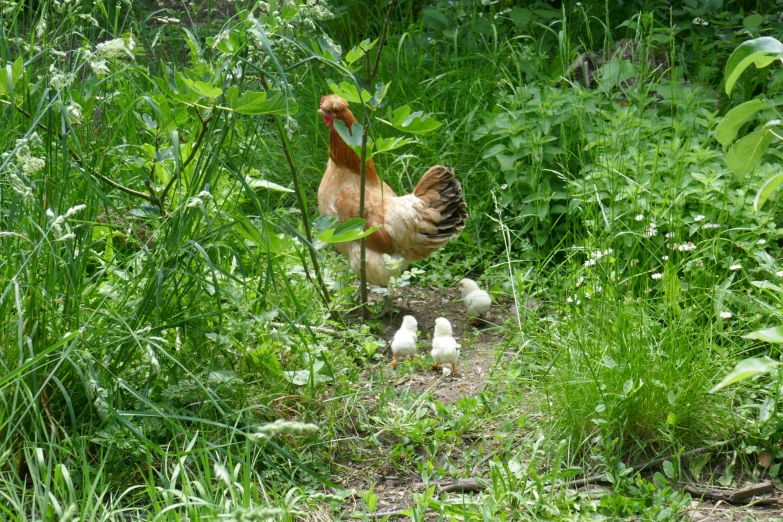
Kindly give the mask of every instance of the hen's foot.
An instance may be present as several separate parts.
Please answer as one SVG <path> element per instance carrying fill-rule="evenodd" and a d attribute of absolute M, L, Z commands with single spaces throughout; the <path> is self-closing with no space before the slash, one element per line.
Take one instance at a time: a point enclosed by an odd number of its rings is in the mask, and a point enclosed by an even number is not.
<path fill-rule="evenodd" d="M 398 356 L 399 355 L 395 354 L 390 364 L 390 366 L 394 369 L 396 369 L 398 363 L 397 362 Z"/>
<path fill-rule="evenodd" d="M 440 364 L 434 363 L 432 367 L 433 370 L 442 370 L 442 366 Z"/>
<path fill-rule="evenodd" d="M 451 368 L 451 375 L 456 376 L 460 375 L 456 368 L 456 363 L 452 363 Z"/>

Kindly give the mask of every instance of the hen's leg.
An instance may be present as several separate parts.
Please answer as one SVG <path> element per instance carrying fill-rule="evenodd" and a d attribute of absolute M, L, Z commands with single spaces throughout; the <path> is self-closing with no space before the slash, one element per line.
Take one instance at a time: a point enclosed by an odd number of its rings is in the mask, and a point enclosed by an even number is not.
<path fill-rule="evenodd" d="M 434 363 L 432 367 L 433 370 L 441 370 L 442 368 L 443 367 L 439 364 L 438 363 Z"/>
<path fill-rule="evenodd" d="M 397 362 L 398 354 L 394 354 L 391 364 L 392 369 L 396 369 L 398 363 Z"/>
<path fill-rule="evenodd" d="M 451 374 L 454 375 L 459 375 L 459 373 L 456 368 L 456 362 L 453 362 L 451 365 L 452 370 Z"/>

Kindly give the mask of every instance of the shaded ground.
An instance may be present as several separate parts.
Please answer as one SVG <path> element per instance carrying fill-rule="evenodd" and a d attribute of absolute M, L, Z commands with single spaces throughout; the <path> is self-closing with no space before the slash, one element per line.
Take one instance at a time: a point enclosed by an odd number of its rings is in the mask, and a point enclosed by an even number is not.
<path fill-rule="evenodd" d="M 512 303 L 497 303 L 488 322 L 478 328 L 468 325 L 458 291 L 433 288 L 407 288 L 398 290 L 395 305 L 401 312 L 383 326 L 384 339 L 390 341 L 406 314 L 414 315 L 419 323 L 419 351 L 414 362 L 402 362 L 395 371 L 388 365 L 391 359 L 390 348 L 386 350 L 382 366 L 365 369 L 361 377 L 363 382 L 387 383 L 400 397 L 407 394 L 425 398 L 435 403 L 454 404 L 464 397 L 474 397 L 482 393 L 494 394 L 504 390 L 503 373 L 515 350 L 501 334 L 500 326 L 509 320 L 517 320 Z M 359 462 L 354 460 L 346 461 L 339 481 L 347 487 L 366 492 L 373 486 L 377 496 L 376 513 L 388 513 L 402 511 L 413 506 L 413 495 L 423 493 L 427 487 L 416 470 L 395 463 L 382 449 L 392 447 L 396 441 L 381 438 L 381 450 L 366 448 L 375 457 Z M 444 457 L 465 467 L 463 476 L 480 478 L 485 475 L 491 458 L 506 451 L 493 436 L 494 427 L 489 425 L 480 433 L 464 434 L 460 445 Z M 758 520 L 762 521 L 783 520 L 783 506 L 733 506 L 726 503 L 694 500 L 686 515 L 693 521 L 705 522 Z M 434 322 L 437 317 L 445 317 L 451 321 L 455 338 L 462 346 L 458 369 L 461 375 L 444 377 L 441 372 L 432 370 L 429 353 Z M 378 413 L 378 408 L 391 408 L 395 406 L 379 402 L 380 389 L 366 397 L 366 406 L 371 414 Z M 353 500 L 359 509 L 362 500 L 357 496 Z M 431 519 L 436 520 L 438 515 L 433 513 Z M 398 516 L 398 521 L 410 518 Z"/>

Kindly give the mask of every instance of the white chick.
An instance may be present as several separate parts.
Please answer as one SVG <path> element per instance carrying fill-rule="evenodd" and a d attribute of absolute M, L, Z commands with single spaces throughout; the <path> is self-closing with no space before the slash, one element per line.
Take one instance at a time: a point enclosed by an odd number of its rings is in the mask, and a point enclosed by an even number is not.
<path fill-rule="evenodd" d="M 431 355 L 434 362 L 433 369 L 441 369 L 443 365 L 450 365 L 452 374 L 457 375 L 456 366 L 456 362 L 460 354 L 459 346 L 452 335 L 452 328 L 450 322 L 445 318 L 441 317 L 436 319 L 432 347 Z M 445 370 L 444 373 L 449 374 Z"/>
<path fill-rule="evenodd" d="M 417 350 L 417 332 L 418 326 L 416 318 L 411 315 L 405 315 L 401 327 L 395 334 L 391 343 L 391 347 L 393 354 L 393 359 L 391 365 L 395 369 L 397 366 L 397 358 L 401 355 L 408 358 L 410 360 Z"/>
<path fill-rule="evenodd" d="M 467 314 L 470 319 L 472 324 L 476 324 L 479 318 L 482 318 L 489 312 L 492 302 L 491 298 L 487 292 L 479 288 L 475 281 L 466 278 L 461 280 L 459 284 L 462 296 L 466 304 L 467 310 Z"/>

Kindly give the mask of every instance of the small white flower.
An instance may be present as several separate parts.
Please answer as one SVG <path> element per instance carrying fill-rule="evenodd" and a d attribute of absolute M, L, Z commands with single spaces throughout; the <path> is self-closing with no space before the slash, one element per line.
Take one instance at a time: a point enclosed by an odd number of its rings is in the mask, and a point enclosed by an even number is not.
<path fill-rule="evenodd" d="M 690 251 L 695 249 L 696 245 L 692 242 L 688 242 L 688 243 L 676 245 L 676 249 L 679 251 Z"/>
<path fill-rule="evenodd" d="M 662 259 L 665 261 L 668 261 L 669 260 L 669 256 L 668 255 L 664 255 L 663 257 L 662 255 Z"/>
<path fill-rule="evenodd" d="M 589 267 L 594 265 L 597 263 L 596 259 L 588 259 L 590 260 L 586 260 L 584 264 L 585 267 Z"/>
<path fill-rule="evenodd" d="M 197 197 L 193 197 L 187 202 L 186 207 L 193 208 L 202 206 L 204 202 L 201 198 Z"/>
<path fill-rule="evenodd" d="M 231 485 L 231 479 L 230 475 L 228 471 L 224 466 L 217 462 L 215 462 L 213 466 L 214 476 L 227 485 Z"/>
<path fill-rule="evenodd" d="M 732 271 L 736 271 L 742 269 L 742 268 L 741 264 L 734 264 L 729 267 L 729 269 Z"/>
<path fill-rule="evenodd" d="M 636 216 L 635 215 L 635 220 L 638 221 L 640 221 L 644 220 L 644 215 L 640 214 Z"/>
<path fill-rule="evenodd" d="M 758 245 L 762 245 L 766 243 L 766 240 L 764 238 L 760 238 L 757 242 Z"/>
<path fill-rule="evenodd" d="M 730 312 L 728 311 L 721 311 L 719 315 L 720 315 L 720 317 L 724 319 L 728 319 L 732 317 L 734 315 Z"/>
<path fill-rule="evenodd" d="M 702 229 L 716 229 L 720 227 L 720 225 L 715 223 L 707 223 L 702 226 Z"/>
<path fill-rule="evenodd" d="M 662 273 L 653 273 L 651 276 L 651 278 L 655 280 L 659 280 L 662 279 L 663 275 Z"/>
<path fill-rule="evenodd" d="M 670 239 L 674 237 L 676 235 L 672 232 L 669 232 L 664 236 L 668 239 Z"/>
<path fill-rule="evenodd" d="M 65 215 L 66 219 L 86 208 L 86 204 L 80 204 L 75 206 L 68 209 Z"/>
<path fill-rule="evenodd" d="M 599 293 L 603 291 L 603 287 L 601 285 L 597 285 L 594 290 L 596 292 L 594 293 Z"/>
<path fill-rule="evenodd" d="M 573 303 L 573 298 L 569 296 L 570 297 L 567 297 L 566 301 L 569 303 Z"/>
<path fill-rule="evenodd" d="M 705 216 L 700 214 L 694 217 L 694 221 L 699 222 L 705 219 Z"/>
<path fill-rule="evenodd" d="M 577 279 L 576 283 L 576 287 L 582 286 L 580 285 L 584 282 L 584 278 L 585 277 L 581 276 Z"/>
<path fill-rule="evenodd" d="M 609 255 L 613 253 L 613 249 L 611 248 L 604 250 L 603 253 L 604 256 Z"/>
<path fill-rule="evenodd" d="M 90 61 L 89 64 L 94 74 L 99 76 L 106 75 L 110 73 L 110 69 L 108 68 L 106 60 L 101 60 L 97 61 Z"/>
<path fill-rule="evenodd" d="M 499 187 L 503 190 L 504 190 L 508 189 L 508 185 L 506 184 L 504 184 Z"/>
<path fill-rule="evenodd" d="M 781 277 L 783 277 L 783 271 L 777 271 L 776 274 L 776 276 Z"/>

